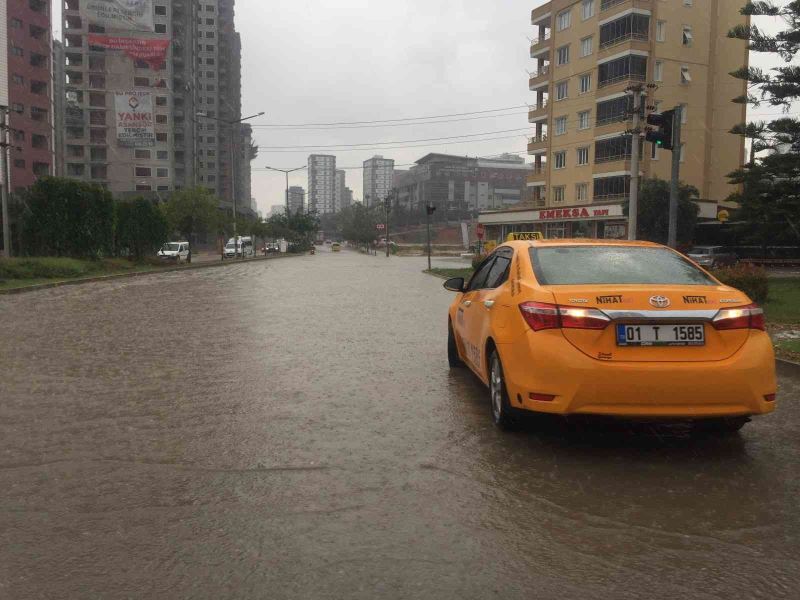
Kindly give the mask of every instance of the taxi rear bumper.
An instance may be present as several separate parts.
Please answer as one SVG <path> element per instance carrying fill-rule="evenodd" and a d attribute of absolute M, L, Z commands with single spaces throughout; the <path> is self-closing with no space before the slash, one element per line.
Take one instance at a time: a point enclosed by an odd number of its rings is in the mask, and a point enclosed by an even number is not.
<path fill-rule="evenodd" d="M 511 404 L 514 408 L 557 414 L 582 414 L 685 419 L 767 414 L 775 409 L 775 401 L 767 398 L 776 392 L 775 360 L 771 342 L 766 332 L 752 331 L 744 345 L 726 360 L 690 362 L 637 362 L 596 360 L 581 352 L 566 340 L 559 329 L 543 332 L 529 332 L 512 343 L 498 345 Z M 553 400 L 541 400 L 550 396 Z"/>

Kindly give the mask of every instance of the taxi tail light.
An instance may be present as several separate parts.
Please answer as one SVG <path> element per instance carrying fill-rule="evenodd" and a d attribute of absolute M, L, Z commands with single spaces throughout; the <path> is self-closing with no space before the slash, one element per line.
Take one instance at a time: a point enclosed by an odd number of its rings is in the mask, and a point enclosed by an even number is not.
<path fill-rule="evenodd" d="M 535 302 L 526 302 L 519 305 L 523 317 L 531 328 L 535 331 L 560 328 L 571 329 L 591 329 L 600 330 L 605 329 L 611 319 L 598 309 L 565 307 L 554 304 Z"/>
<path fill-rule="evenodd" d="M 756 304 L 752 304 L 742 307 L 720 310 L 711 322 L 716 330 L 754 329 L 764 331 L 766 327 L 764 313 L 763 309 Z"/>

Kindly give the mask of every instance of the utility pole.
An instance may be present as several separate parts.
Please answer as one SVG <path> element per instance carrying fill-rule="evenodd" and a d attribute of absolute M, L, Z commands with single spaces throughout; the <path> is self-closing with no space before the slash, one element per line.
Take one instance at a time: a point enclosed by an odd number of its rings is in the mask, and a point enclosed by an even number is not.
<path fill-rule="evenodd" d="M 9 181 L 7 163 L 8 142 L 7 129 L 7 107 L 0 106 L 0 172 L 2 175 L 2 183 L 0 186 L 0 193 L 2 205 L 4 256 L 9 259 L 12 255 L 10 226 L 8 201 L 9 203 Z"/>
<path fill-rule="evenodd" d="M 677 230 L 679 195 L 680 167 L 681 152 L 682 148 L 681 137 L 682 107 L 679 105 L 674 108 L 672 127 L 672 168 L 670 190 L 669 215 L 668 222 L 668 245 L 672 248 L 676 248 L 677 244 Z"/>
<path fill-rule="evenodd" d="M 637 240 L 638 218 L 639 165 L 640 116 L 642 92 L 642 85 L 636 85 L 628 88 L 628 91 L 632 91 L 634 100 L 633 105 L 633 125 L 632 134 L 631 169 L 628 240 Z"/>
<path fill-rule="evenodd" d="M 390 255 L 389 238 L 389 222 L 390 218 L 391 202 L 394 190 L 392 190 L 384 201 L 385 209 L 386 238 L 386 256 L 388 259 Z"/>
<path fill-rule="evenodd" d="M 431 217 L 437 208 L 431 204 L 426 204 L 426 219 L 427 241 L 427 249 L 428 269 L 430 272 L 431 268 Z"/>

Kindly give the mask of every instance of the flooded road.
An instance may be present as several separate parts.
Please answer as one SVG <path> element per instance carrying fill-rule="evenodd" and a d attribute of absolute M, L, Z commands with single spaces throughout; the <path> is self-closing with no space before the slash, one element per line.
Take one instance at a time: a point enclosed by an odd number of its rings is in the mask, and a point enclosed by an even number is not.
<path fill-rule="evenodd" d="M 491 425 L 486 392 L 468 372 L 449 373 L 446 361 L 446 308 L 451 299 L 439 280 L 421 273 L 425 260 L 324 253 L 313 256 L 75 286 L 0 298 L 0 598 L 184 598 L 205 599 L 236 598 L 544 598 L 794 598 L 800 576 L 800 406 L 800 378 L 782 371 L 779 412 L 748 425 L 739 438 L 702 440 L 626 430 L 594 434 L 580 428 L 530 427 L 509 435 Z"/>

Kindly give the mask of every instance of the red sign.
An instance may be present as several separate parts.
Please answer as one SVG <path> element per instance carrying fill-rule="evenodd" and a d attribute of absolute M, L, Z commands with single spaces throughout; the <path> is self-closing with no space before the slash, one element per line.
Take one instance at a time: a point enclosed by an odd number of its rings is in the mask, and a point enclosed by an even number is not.
<path fill-rule="evenodd" d="M 485 228 L 483 224 L 482 223 L 478 223 L 476 229 L 476 234 L 479 240 L 483 240 L 485 233 Z"/>
<path fill-rule="evenodd" d="M 159 70 L 165 62 L 170 41 L 166 39 L 151 39 L 90 34 L 87 39 L 90 46 L 96 46 L 112 50 L 120 50 L 133 59 L 147 62 L 155 70 Z"/>
<path fill-rule="evenodd" d="M 376 225 L 377 230 L 383 230 L 385 229 L 385 225 L 380 223 Z"/>

